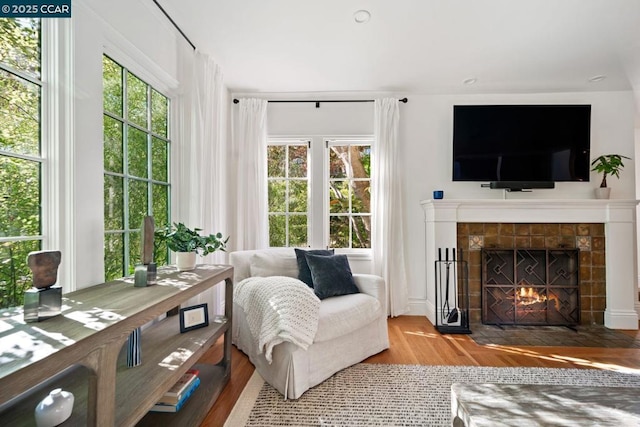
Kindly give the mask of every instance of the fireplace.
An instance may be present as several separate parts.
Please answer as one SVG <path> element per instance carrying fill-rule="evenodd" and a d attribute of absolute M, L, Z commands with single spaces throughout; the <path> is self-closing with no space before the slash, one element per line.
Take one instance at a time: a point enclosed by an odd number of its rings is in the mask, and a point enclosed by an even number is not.
<path fill-rule="evenodd" d="M 579 251 L 575 249 L 483 249 L 482 254 L 482 321 L 486 324 L 509 325 L 577 325 L 580 321 Z"/>
<path fill-rule="evenodd" d="M 481 248 L 539 248 L 552 249 L 563 248 L 580 249 L 580 324 L 602 324 L 611 329 L 638 329 L 638 281 L 636 251 L 636 200 L 606 200 L 562 198 L 554 199 L 535 199 L 526 194 L 515 196 L 521 199 L 458 199 L 425 200 L 421 202 L 425 215 L 425 275 L 426 284 L 424 301 L 417 297 L 410 301 L 413 310 L 423 310 L 428 319 L 434 324 L 436 316 L 435 291 L 435 264 L 438 248 L 453 247 L 468 248 L 464 254 L 469 263 L 470 322 L 481 322 Z"/>

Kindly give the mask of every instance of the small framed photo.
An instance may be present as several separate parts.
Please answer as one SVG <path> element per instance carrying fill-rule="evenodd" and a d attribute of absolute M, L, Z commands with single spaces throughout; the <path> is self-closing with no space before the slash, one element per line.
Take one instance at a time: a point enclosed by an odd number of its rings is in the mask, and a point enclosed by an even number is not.
<path fill-rule="evenodd" d="M 208 311 L 207 304 L 202 304 L 180 309 L 180 332 L 183 333 L 195 329 L 205 327 L 209 325 Z"/>

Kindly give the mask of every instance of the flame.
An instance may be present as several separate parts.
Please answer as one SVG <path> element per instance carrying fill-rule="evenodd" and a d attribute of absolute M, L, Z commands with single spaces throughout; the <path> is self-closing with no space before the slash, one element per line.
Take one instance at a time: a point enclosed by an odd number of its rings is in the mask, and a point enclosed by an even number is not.
<path fill-rule="evenodd" d="M 517 299 L 520 305 L 528 305 L 545 302 L 547 299 L 546 295 L 542 295 L 535 291 L 533 288 L 529 287 L 530 288 L 521 287 L 517 295 Z"/>

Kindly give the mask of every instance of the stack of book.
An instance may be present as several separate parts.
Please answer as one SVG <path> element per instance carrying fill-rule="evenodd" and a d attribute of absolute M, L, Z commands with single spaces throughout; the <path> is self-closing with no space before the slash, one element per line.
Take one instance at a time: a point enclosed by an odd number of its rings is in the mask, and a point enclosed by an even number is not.
<path fill-rule="evenodd" d="M 168 390 L 156 404 L 152 407 L 151 411 L 156 412 L 177 412 L 185 403 L 200 384 L 199 371 L 196 369 L 190 369 L 185 373 L 175 385 Z"/>

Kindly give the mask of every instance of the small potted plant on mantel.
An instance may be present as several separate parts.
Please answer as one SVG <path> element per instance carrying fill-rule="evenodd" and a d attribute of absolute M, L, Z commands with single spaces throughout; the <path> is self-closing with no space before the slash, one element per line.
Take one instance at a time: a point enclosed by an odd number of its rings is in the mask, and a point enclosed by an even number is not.
<path fill-rule="evenodd" d="M 155 236 L 157 240 L 166 242 L 168 248 L 176 253 L 176 263 L 179 271 L 183 271 L 194 270 L 196 263 L 196 253 L 205 256 L 218 250 L 225 251 L 227 242 L 229 237 L 223 238 L 222 233 L 202 235 L 199 232 L 203 230 L 199 228 L 190 229 L 182 223 L 173 223 L 173 226 L 168 226 L 163 229 L 156 231 Z"/>
<path fill-rule="evenodd" d="M 596 158 L 591 162 L 592 170 L 603 174 L 603 177 L 599 188 L 595 189 L 596 198 L 601 199 L 608 199 L 610 195 L 610 188 L 607 187 L 607 176 L 612 175 L 619 179 L 619 174 L 624 166 L 623 159 L 631 159 L 628 157 L 617 154 L 605 154 L 607 155 L 602 155 Z"/>

